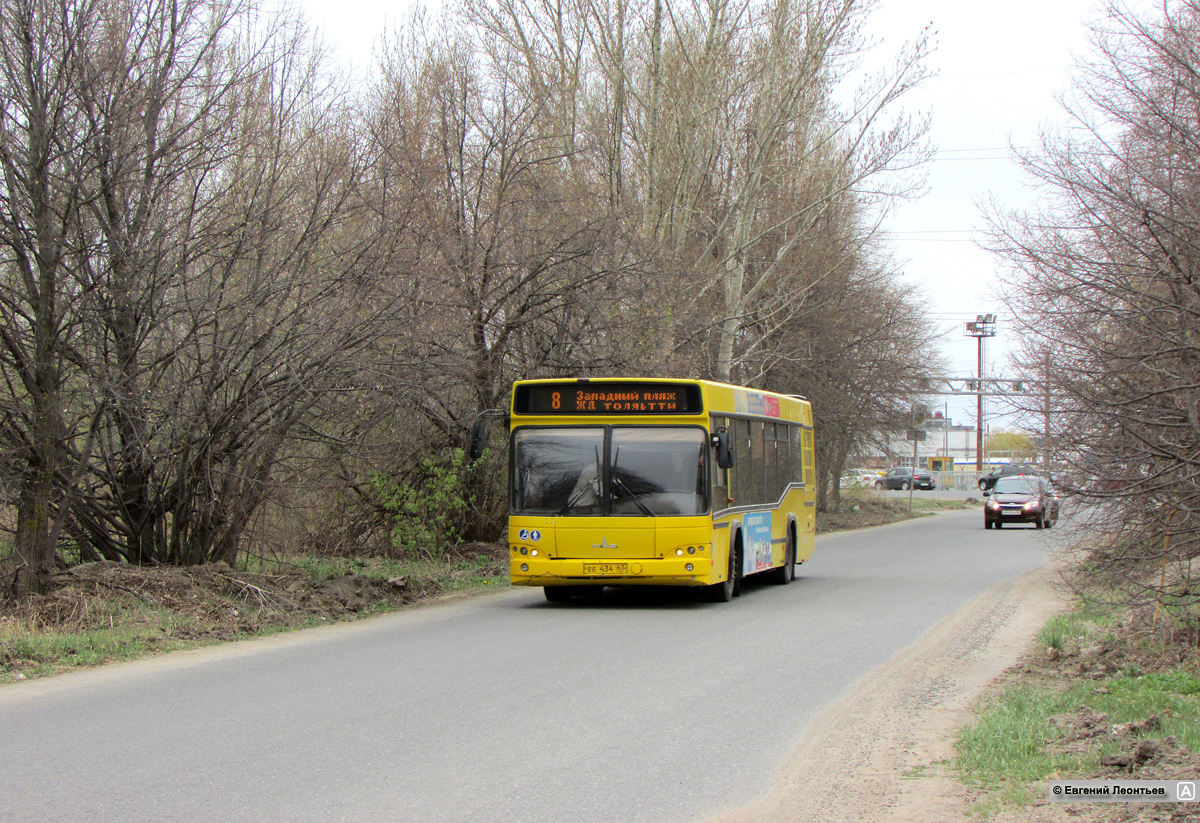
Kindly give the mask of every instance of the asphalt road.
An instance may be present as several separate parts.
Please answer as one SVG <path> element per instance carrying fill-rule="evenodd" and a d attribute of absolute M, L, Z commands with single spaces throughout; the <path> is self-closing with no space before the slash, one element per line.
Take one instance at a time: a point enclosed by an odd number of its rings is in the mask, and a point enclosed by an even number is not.
<path fill-rule="evenodd" d="M 751 585 L 731 604 L 712 604 L 674 593 L 615 593 L 593 601 L 549 605 L 538 590 L 517 590 L 342 626 L 186 653 L 0 689 L 0 819 L 13 822 L 340 821 L 627 823 L 701 820 L 761 795 L 811 719 L 855 682 L 908 646 L 978 593 L 1040 565 L 1054 532 L 1010 529 L 984 532 L 978 511 L 819 538 L 816 552 L 790 586 Z"/>

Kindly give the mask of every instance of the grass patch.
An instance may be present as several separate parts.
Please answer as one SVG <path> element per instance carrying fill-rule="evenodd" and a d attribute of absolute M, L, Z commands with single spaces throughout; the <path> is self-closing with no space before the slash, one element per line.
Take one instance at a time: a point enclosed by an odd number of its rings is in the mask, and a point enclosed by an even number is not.
<path fill-rule="evenodd" d="M 1085 648 L 1098 643 L 1103 644 L 1116 640 L 1112 628 L 1115 618 L 1112 610 L 1096 604 L 1081 605 L 1075 610 L 1054 615 L 1039 632 L 1037 639 L 1043 650 L 1050 654 L 1069 655 L 1078 653 Z"/>
<path fill-rule="evenodd" d="M 958 737 L 956 766 L 962 779 L 967 783 L 989 791 L 999 791 L 1002 801 L 1024 805 L 1029 801 L 1030 783 L 1047 779 L 1056 772 L 1076 771 L 1083 765 L 1077 756 L 1058 756 L 1048 751 L 1046 744 L 1059 735 L 1049 720 L 1073 707 L 1072 696 L 1050 694 L 1041 689 L 1020 684 L 1005 690 L 981 712 L 975 725 L 963 730 Z"/>
<path fill-rule="evenodd" d="M 1158 674 L 1116 677 L 1101 685 L 1078 685 L 1059 693 L 1046 686 L 1018 684 L 1004 690 L 980 712 L 976 724 L 959 733 L 956 766 L 965 782 L 987 790 L 999 790 L 1002 801 L 1023 804 L 1045 794 L 1045 782 L 1054 776 L 1093 774 L 1100 769 L 1102 756 L 1122 754 L 1133 740 L 1173 738 L 1193 752 L 1200 748 L 1200 709 L 1195 696 L 1200 693 L 1200 678 L 1179 670 Z M 1060 742 L 1077 742 L 1081 740 L 1092 741 L 1088 747 L 1054 746 Z M 1084 726 L 1087 734 L 1081 738 L 1078 726 Z M 1094 727 L 1098 722 L 1103 729 L 1087 728 L 1089 720 Z"/>
<path fill-rule="evenodd" d="M 176 621 L 169 615 L 156 615 L 137 622 L 120 618 L 109 628 L 79 632 L 47 633 L 30 624 L 0 619 L 0 683 L 46 676 L 107 663 L 131 660 L 151 654 L 212 644 L 218 641 L 175 636 L 168 626 Z"/>
<path fill-rule="evenodd" d="M 1173 737 L 1193 751 L 1200 751 L 1200 702 L 1195 698 L 1200 692 L 1200 678 L 1190 672 L 1179 670 L 1141 675 L 1123 675 L 1111 680 L 1104 686 L 1074 691 L 1095 710 L 1107 715 L 1114 724 L 1138 724 L 1152 717 L 1157 717 L 1152 730 L 1148 729 L 1140 736 L 1159 739 Z M 1110 753 L 1114 749 L 1110 745 L 1105 753 Z"/>
<path fill-rule="evenodd" d="M 1136 620 L 1095 604 L 1053 617 L 1038 634 L 1038 648 L 1007 676 L 1007 684 L 979 707 L 975 723 L 959 732 L 955 765 L 962 780 L 979 795 L 973 811 L 984 818 L 1011 807 L 1024 807 L 1045 797 L 1048 779 L 1181 779 L 1200 771 L 1200 672 L 1195 659 L 1173 654 Z"/>

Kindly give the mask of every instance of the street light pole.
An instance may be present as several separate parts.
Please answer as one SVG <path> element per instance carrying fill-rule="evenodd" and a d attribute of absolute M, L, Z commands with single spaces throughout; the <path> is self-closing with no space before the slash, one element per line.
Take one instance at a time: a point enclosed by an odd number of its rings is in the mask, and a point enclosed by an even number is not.
<path fill-rule="evenodd" d="M 978 474 L 983 472 L 984 418 L 983 379 L 984 375 L 983 344 L 984 337 L 980 334 L 977 338 L 978 359 L 977 374 L 979 378 L 979 390 L 977 396 L 976 468 Z"/>
<path fill-rule="evenodd" d="M 976 320 L 966 322 L 964 336 L 976 337 L 978 348 L 978 361 L 977 412 L 976 458 L 976 469 L 978 473 L 983 471 L 984 387 L 984 371 L 983 340 L 996 335 L 996 314 L 977 315 Z"/>

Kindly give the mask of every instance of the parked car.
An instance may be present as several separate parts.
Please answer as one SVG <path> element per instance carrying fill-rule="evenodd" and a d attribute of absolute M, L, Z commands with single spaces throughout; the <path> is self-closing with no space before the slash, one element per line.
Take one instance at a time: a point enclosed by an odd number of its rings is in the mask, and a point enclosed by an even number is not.
<path fill-rule="evenodd" d="M 874 481 L 874 487 L 878 490 L 907 490 L 911 488 L 932 490 L 936 488 L 936 481 L 932 474 L 923 470 L 914 470 L 908 467 L 898 467 L 890 470 L 883 476 Z"/>
<path fill-rule="evenodd" d="M 1006 523 L 1033 523 L 1037 529 L 1052 527 L 1059 515 L 1060 500 L 1045 479 L 1036 475 L 1013 475 L 997 479 L 994 488 L 984 493 L 988 498 L 984 507 L 984 529 L 1000 528 Z"/>
<path fill-rule="evenodd" d="M 851 470 L 844 473 L 840 479 L 840 486 L 843 488 L 858 487 L 868 487 L 874 484 L 874 482 L 880 478 L 880 474 L 876 472 L 865 470 Z"/>
<path fill-rule="evenodd" d="M 1042 472 L 1035 466 L 1024 464 L 1009 464 L 997 468 L 988 473 L 978 477 L 978 487 L 982 492 L 993 488 L 998 480 L 1002 477 L 1025 475 L 1038 475 Z"/>

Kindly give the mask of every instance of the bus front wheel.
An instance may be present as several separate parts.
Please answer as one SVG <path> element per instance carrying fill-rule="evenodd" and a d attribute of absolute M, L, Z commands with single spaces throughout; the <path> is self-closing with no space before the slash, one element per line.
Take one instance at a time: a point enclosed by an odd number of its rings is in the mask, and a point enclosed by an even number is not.
<path fill-rule="evenodd" d="M 713 602 L 729 602 L 736 596 L 740 595 L 740 558 L 739 554 L 740 540 L 730 548 L 728 560 L 727 577 L 723 582 L 710 585 L 707 589 L 708 599 Z"/>
<path fill-rule="evenodd" d="M 572 596 L 580 595 L 582 587 L 572 586 L 546 586 L 542 588 L 547 601 L 554 602 L 565 602 L 570 600 Z"/>

